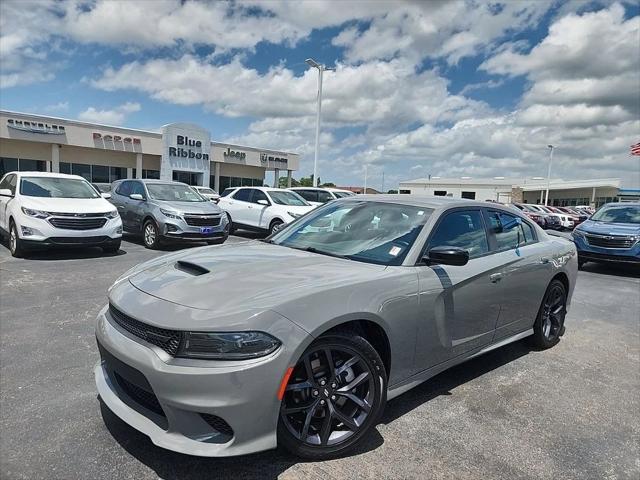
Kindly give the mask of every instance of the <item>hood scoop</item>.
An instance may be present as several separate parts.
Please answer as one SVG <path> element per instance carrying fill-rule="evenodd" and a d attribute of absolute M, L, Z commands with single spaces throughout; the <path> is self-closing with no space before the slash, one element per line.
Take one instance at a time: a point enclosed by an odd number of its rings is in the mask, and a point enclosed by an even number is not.
<path fill-rule="evenodd" d="M 210 270 L 198 264 L 183 260 L 178 260 L 174 265 L 176 269 L 189 274 L 193 276 L 198 276 L 210 273 Z"/>

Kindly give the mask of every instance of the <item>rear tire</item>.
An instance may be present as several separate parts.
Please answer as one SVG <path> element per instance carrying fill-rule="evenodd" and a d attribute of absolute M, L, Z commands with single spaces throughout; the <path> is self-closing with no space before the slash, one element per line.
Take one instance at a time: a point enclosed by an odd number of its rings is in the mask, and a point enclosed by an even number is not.
<path fill-rule="evenodd" d="M 23 257 L 26 251 L 23 243 L 18 234 L 17 228 L 13 219 L 10 220 L 9 241 L 9 248 L 11 253 L 13 257 L 18 258 Z"/>
<path fill-rule="evenodd" d="M 567 291 L 563 283 L 559 280 L 555 279 L 549 284 L 542 301 L 534 326 L 534 334 L 530 337 L 530 341 L 533 346 L 539 349 L 547 349 L 552 347 L 558 343 L 565 330 L 564 322 L 566 314 Z"/>
<path fill-rule="evenodd" d="M 581 270 L 583 269 L 583 267 L 586 262 L 586 260 L 582 259 L 579 256 L 578 261 L 578 269 Z"/>
<path fill-rule="evenodd" d="M 151 249 L 155 249 L 159 248 L 160 244 L 159 232 L 156 223 L 152 220 L 148 220 L 144 223 L 143 230 L 143 240 L 145 247 Z"/>
<path fill-rule="evenodd" d="M 320 337 L 308 347 L 294 368 L 283 397 L 278 425 L 278 443 L 296 456 L 316 460 L 330 459 L 341 456 L 357 447 L 377 424 L 386 404 L 387 374 L 379 354 L 367 340 L 354 331 L 330 332 Z"/>

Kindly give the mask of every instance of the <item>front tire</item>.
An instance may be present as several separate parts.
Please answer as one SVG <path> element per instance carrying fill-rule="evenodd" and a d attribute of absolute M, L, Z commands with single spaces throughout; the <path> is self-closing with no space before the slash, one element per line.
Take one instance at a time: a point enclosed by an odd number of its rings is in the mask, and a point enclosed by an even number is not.
<path fill-rule="evenodd" d="M 157 249 L 160 245 L 160 241 L 158 228 L 156 224 L 153 220 L 147 220 L 143 227 L 143 241 L 146 248 L 153 249 Z"/>
<path fill-rule="evenodd" d="M 336 332 L 321 336 L 308 347 L 295 367 L 291 375 L 282 400 L 278 428 L 278 443 L 296 456 L 315 460 L 328 459 L 343 455 L 357 446 L 377 424 L 386 404 L 387 374 L 379 354 L 367 340 L 355 332 Z"/>
<path fill-rule="evenodd" d="M 534 334 L 530 337 L 532 345 L 539 349 L 547 349 L 552 347 L 558 343 L 565 330 L 564 323 L 566 312 L 567 292 L 564 284 L 559 280 L 555 279 L 549 285 L 546 291 L 534 325 Z"/>
<path fill-rule="evenodd" d="M 17 227 L 12 219 L 10 222 L 9 243 L 9 248 L 12 256 L 16 258 L 20 258 L 24 256 L 25 250 L 23 242 L 20 238 L 17 231 Z"/>
<path fill-rule="evenodd" d="M 273 235 L 282 226 L 284 222 L 283 221 L 278 219 L 274 219 L 270 224 L 269 229 L 269 235 Z"/>

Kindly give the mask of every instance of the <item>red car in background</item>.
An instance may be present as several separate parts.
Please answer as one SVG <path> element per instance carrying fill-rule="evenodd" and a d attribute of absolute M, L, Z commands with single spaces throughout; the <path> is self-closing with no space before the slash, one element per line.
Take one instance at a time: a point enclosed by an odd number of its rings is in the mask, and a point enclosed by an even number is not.
<path fill-rule="evenodd" d="M 574 221 L 575 227 L 589 218 L 589 216 L 586 212 L 582 212 L 578 210 L 573 209 L 569 207 L 555 207 L 559 210 L 566 213 L 574 216 Z"/>

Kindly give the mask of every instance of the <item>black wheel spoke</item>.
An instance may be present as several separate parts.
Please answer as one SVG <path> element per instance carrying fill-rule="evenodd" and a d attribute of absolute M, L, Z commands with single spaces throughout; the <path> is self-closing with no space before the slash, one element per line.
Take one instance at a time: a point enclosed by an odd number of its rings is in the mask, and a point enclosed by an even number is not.
<path fill-rule="evenodd" d="M 331 350 L 325 347 L 324 352 L 327 359 L 329 370 L 329 377 L 333 379 L 335 376 L 335 368 L 332 355 Z"/>
<path fill-rule="evenodd" d="M 368 413 L 371 409 L 371 405 L 365 400 L 360 398 L 354 394 L 350 392 L 344 392 L 336 391 L 336 395 L 342 396 L 348 399 L 354 403 L 364 411 Z"/>
<path fill-rule="evenodd" d="M 315 411 L 317 404 L 317 402 L 313 402 L 315 403 L 309 409 L 305 418 L 305 420 L 301 433 L 301 439 L 302 441 L 306 441 L 306 440 L 313 415 Z"/>
<path fill-rule="evenodd" d="M 316 401 L 311 404 L 302 405 L 298 406 L 286 407 L 282 409 L 283 413 L 287 414 L 291 414 L 312 409 L 316 406 Z"/>
<path fill-rule="evenodd" d="M 332 429 L 331 429 L 333 417 L 333 411 L 332 413 L 333 407 L 329 406 L 330 407 L 325 409 L 325 417 L 322 424 L 320 432 L 320 441 L 321 445 L 327 445 Z"/>
<path fill-rule="evenodd" d="M 312 383 L 315 383 L 315 379 L 313 374 L 313 370 L 311 364 L 311 362 L 309 356 L 304 357 L 304 362 L 306 373 L 307 373 L 308 381 Z"/>
<path fill-rule="evenodd" d="M 346 392 L 355 388 L 359 385 L 369 377 L 369 372 L 365 371 L 357 376 L 354 380 L 338 389 L 337 392 L 340 393 Z"/>
<path fill-rule="evenodd" d="M 353 431 L 357 430 L 359 426 L 354 419 L 340 412 L 337 408 L 333 408 L 333 414 L 335 418 L 341 422 L 348 428 Z"/>
<path fill-rule="evenodd" d="M 360 362 L 360 358 L 355 356 L 346 361 L 339 367 L 335 370 L 335 376 L 338 377 L 348 369 L 354 366 Z"/>
<path fill-rule="evenodd" d="M 286 387 L 286 391 L 296 390 L 300 390 L 308 388 L 310 388 L 314 385 L 309 381 L 305 381 L 300 383 L 288 384 Z"/>

